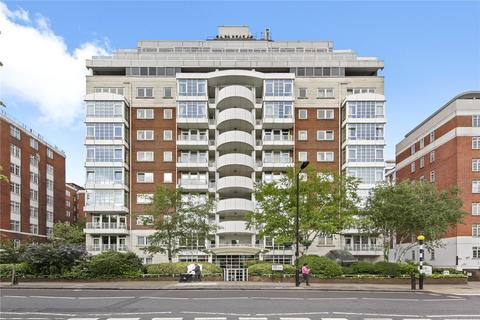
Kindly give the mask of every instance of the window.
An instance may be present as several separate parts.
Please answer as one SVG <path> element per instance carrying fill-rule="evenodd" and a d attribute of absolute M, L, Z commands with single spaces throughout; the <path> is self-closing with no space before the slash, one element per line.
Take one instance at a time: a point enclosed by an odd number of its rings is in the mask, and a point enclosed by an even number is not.
<path fill-rule="evenodd" d="M 96 123 L 94 124 L 88 124 L 86 127 L 87 132 L 86 134 L 87 138 L 99 140 L 113 140 L 113 139 L 117 140 L 122 139 L 123 135 L 123 124 L 105 123 Z"/>
<path fill-rule="evenodd" d="M 480 224 L 472 224 L 472 236 L 475 237 L 480 237 Z"/>
<path fill-rule="evenodd" d="M 430 255 L 430 260 L 433 260 L 431 261 L 435 260 L 435 250 L 433 249 L 429 249 Z"/>
<path fill-rule="evenodd" d="M 173 114 L 172 109 L 164 109 L 163 112 L 163 119 L 171 119 L 173 118 Z"/>
<path fill-rule="evenodd" d="M 36 224 L 30 224 L 29 227 L 29 232 L 33 234 L 38 234 L 38 225 Z"/>
<path fill-rule="evenodd" d="M 480 115 L 473 115 L 472 118 L 472 127 L 480 127 Z"/>
<path fill-rule="evenodd" d="M 14 183 L 15 182 L 10 182 L 10 184 L 11 194 L 18 195 L 20 195 L 21 191 L 21 187 L 20 184 Z"/>
<path fill-rule="evenodd" d="M 48 195 L 47 194 L 46 199 L 47 206 L 53 206 L 54 200 L 52 196 Z"/>
<path fill-rule="evenodd" d="M 142 247 L 147 246 L 148 244 L 148 237 L 146 236 L 137 236 L 137 246 Z"/>
<path fill-rule="evenodd" d="M 154 140 L 154 131 L 152 130 L 137 130 L 137 141 Z"/>
<path fill-rule="evenodd" d="M 124 88 L 120 87 L 95 87 L 94 90 L 95 93 L 111 93 L 121 95 L 125 94 L 124 93 Z"/>
<path fill-rule="evenodd" d="M 181 96 L 206 96 L 206 80 L 197 80 L 190 79 L 186 80 L 179 80 L 178 83 L 178 95 Z"/>
<path fill-rule="evenodd" d="M 138 193 L 136 196 L 136 203 L 139 204 L 149 204 L 153 202 L 153 194 L 149 193 Z"/>
<path fill-rule="evenodd" d="M 10 172 L 11 174 L 16 176 L 20 176 L 20 166 L 16 165 L 12 163 L 10 165 Z"/>
<path fill-rule="evenodd" d="M 472 249 L 472 259 L 480 259 L 480 246 L 473 246 Z"/>
<path fill-rule="evenodd" d="M 317 119 L 334 119 L 334 110 L 332 109 L 317 109 Z"/>
<path fill-rule="evenodd" d="M 355 124 L 350 124 L 348 128 L 348 138 L 351 140 L 383 140 L 383 124 L 359 123 Z"/>
<path fill-rule="evenodd" d="M 424 138 L 420 139 L 419 143 L 419 147 L 420 149 L 424 148 L 425 142 Z"/>
<path fill-rule="evenodd" d="M 179 118 L 205 118 L 207 117 L 206 110 L 206 102 L 196 101 L 181 101 L 178 105 L 179 110 L 178 115 Z"/>
<path fill-rule="evenodd" d="M 137 109 L 137 119 L 154 119 L 154 110 L 152 109 Z"/>
<path fill-rule="evenodd" d="M 477 172 L 480 171 L 480 159 L 472 159 L 472 170 L 473 172 Z"/>
<path fill-rule="evenodd" d="M 167 183 L 172 183 L 173 181 L 173 174 L 170 172 L 165 172 L 164 175 L 164 181 L 162 182 Z"/>
<path fill-rule="evenodd" d="M 87 169 L 87 175 L 86 182 L 96 184 L 119 184 L 123 182 L 123 171 L 121 168 L 103 167 L 98 167 L 96 168 L 91 168 Z"/>
<path fill-rule="evenodd" d="M 171 141 L 173 139 L 173 135 L 172 130 L 164 130 L 163 133 L 163 140 L 166 141 Z"/>
<path fill-rule="evenodd" d="M 321 152 L 317 152 L 317 161 L 320 162 L 330 162 L 334 161 L 334 152 L 332 151 L 319 151 Z"/>
<path fill-rule="evenodd" d="M 163 161 L 166 162 L 171 162 L 173 159 L 172 151 L 164 151 L 163 154 Z"/>
<path fill-rule="evenodd" d="M 308 114 L 307 109 L 299 109 L 298 112 L 298 118 L 301 119 L 308 119 Z"/>
<path fill-rule="evenodd" d="M 11 215 L 20 215 L 20 202 L 12 201 L 10 201 L 10 211 Z"/>
<path fill-rule="evenodd" d="M 433 183 L 436 181 L 436 175 L 435 171 L 431 171 L 430 174 L 430 182 Z"/>
<path fill-rule="evenodd" d="M 334 98 L 334 89 L 332 88 L 318 88 L 317 91 L 317 98 Z"/>
<path fill-rule="evenodd" d="M 36 168 L 38 168 L 39 164 L 39 159 L 38 154 L 36 155 L 30 155 L 29 159 L 30 161 L 30 166 Z"/>
<path fill-rule="evenodd" d="M 86 116 L 89 117 L 123 117 L 123 113 L 124 105 L 122 101 L 88 101 L 86 104 Z"/>
<path fill-rule="evenodd" d="M 308 139 L 308 131 L 306 130 L 299 130 L 298 133 L 298 140 L 301 141 L 307 141 Z"/>
<path fill-rule="evenodd" d="M 413 155 L 416 151 L 415 145 L 414 143 L 411 147 L 411 154 Z"/>
<path fill-rule="evenodd" d="M 333 235 L 326 235 L 328 236 L 323 235 L 319 235 L 318 238 L 318 245 L 321 246 L 329 246 L 333 245 Z"/>
<path fill-rule="evenodd" d="M 472 183 L 472 193 L 480 193 L 480 180 L 473 180 Z"/>
<path fill-rule="evenodd" d="M 10 148 L 11 152 L 11 156 L 15 158 L 20 159 L 21 155 L 21 149 L 15 145 L 13 144 L 11 144 Z"/>
<path fill-rule="evenodd" d="M 105 207 L 103 206 L 118 208 L 124 207 L 125 195 L 123 190 L 87 190 L 86 195 L 86 206 L 98 206 Z"/>
<path fill-rule="evenodd" d="M 19 232 L 20 230 L 20 221 L 12 220 L 10 220 L 10 230 Z"/>
<path fill-rule="evenodd" d="M 30 172 L 30 182 L 31 184 L 35 184 L 38 185 L 39 181 L 39 174 L 32 172 Z"/>
<path fill-rule="evenodd" d="M 435 131 L 431 131 L 433 132 L 430 132 L 429 136 L 430 140 L 429 143 L 433 143 L 431 142 L 435 141 Z"/>
<path fill-rule="evenodd" d="M 264 141 L 291 141 L 292 139 L 289 129 L 265 129 L 263 132 L 263 137 Z"/>
<path fill-rule="evenodd" d="M 416 259 L 415 250 L 414 249 L 411 251 L 411 255 L 412 261 L 415 261 Z"/>
<path fill-rule="evenodd" d="M 162 97 L 167 98 L 172 98 L 172 88 L 170 87 L 164 87 L 164 96 Z"/>
<path fill-rule="evenodd" d="M 36 150 L 38 150 L 38 141 L 32 138 L 30 138 L 30 146 Z"/>
<path fill-rule="evenodd" d="M 366 93 L 375 93 L 375 88 L 347 88 L 347 95 L 355 94 Z"/>
<path fill-rule="evenodd" d="M 298 152 L 298 161 L 307 161 L 308 156 L 307 153 L 308 152 L 300 151 L 302 152 Z"/>
<path fill-rule="evenodd" d="M 384 118 L 384 102 L 366 101 L 351 101 L 347 103 L 348 117 L 351 118 Z"/>
<path fill-rule="evenodd" d="M 472 215 L 480 215 L 480 203 L 478 202 L 477 202 L 472 203 Z"/>
<path fill-rule="evenodd" d="M 18 128 L 14 126 L 10 126 L 10 135 L 15 138 L 19 140 L 20 140 L 20 129 L 18 129 Z"/>
<path fill-rule="evenodd" d="M 424 176 L 423 175 L 419 177 L 419 181 L 422 182 L 424 182 Z"/>
<path fill-rule="evenodd" d="M 307 98 L 307 89 L 305 88 L 299 88 L 299 94 L 298 98 L 304 99 Z"/>
<path fill-rule="evenodd" d="M 420 168 L 424 168 L 425 162 L 425 161 L 424 157 L 421 157 L 419 161 L 419 166 Z"/>
<path fill-rule="evenodd" d="M 334 131 L 332 130 L 318 130 L 317 133 L 317 140 L 320 141 L 333 141 L 334 139 Z"/>
<path fill-rule="evenodd" d="M 435 160 L 435 151 L 431 151 L 429 156 L 430 158 L 430 163 L 434 162 Z"/>
<path fill-rule="evenodd" d="M 153 217 L 153 215 L 138 215 L 136 219 L 136 224 L 139 225 L 152 225 L 154 220 Z"/>
<path fill-rule="evenodd" d="M 142 161 L 149 162 L 154 161 L 154 152 L 152 151 L 138 151 L 137 154 L 137 161 Z"/>
<path fill-rule="evenodd" d="M 46 189 L 49 190 L 53 191 L 54 187 L 54 183 L 53 180 L 47 179 L 46 182 Z"/>
<path fill-rule="evenodd" d="M 347 175 L 353 177 L 360 179 L 360 183 L 369 184 L 373 184 L 384 181 L 384 168 L 382 167 L 350 167 L 352 168 L 348 168 Z"/>
<path fill-rule="evenodd" d="M 89 146 L 86 148 L 87 154 L 87 161 L 104 162 L 119 162 L 123 160 L 123 152 L 124 152 L 122 147 L 108 146 Z"/>
<path fill-rule="evenodd" d="M 154 181 L 154 173 L 152 172 L 138 172 L 137 175 L 137 183 L 153 183 Z"/>
<path fill-rule="evenodd" d="M 47 157 L 51 159 L 53 159 L 53 150 L 49 148 L 47 148 Z"/>
<path fill-rule="evenodd" d="M 264 102 L 264 118 L 278 118 L 282 119 L 291 118 L 292 116 L 292 111 L 293 107 L 292 102 L 282 101 L 277 101 L 273 102 L 271 101 L 268 101 Z"/>
<path fill-rule="evenodd" d="M 30 207 L 30 218 L 38 219 L 38 208 L 34 207 Z"/>
<path fill-rule="evenodd" d="M 472 149 L 480 149 L 480 137 L 472 137 Z"/>
<path fill-rule="evenodd" d="M 267 96 L 292 96 L 293 80 L 265 80 L 264 83 L 265 88 L 265 92 L 264 95 Z"/>
<path fill-rule="evenodd" d="M 353 145 L 348 147 L 348 162 L 384 162 L 384 151 L 382 146 L 360 145 Z"/>
<path fill-rule="evenodd" d="M 38 201 L 38 191 L 36 190 L 30 189 L 30 200 L 37 201 Z"/>
<path fill-rule="evenodd" d="M 153 96 L 153 88 L 149 87 L 138 87 L 137 90 L 137 98 L 152 98 Z"/>

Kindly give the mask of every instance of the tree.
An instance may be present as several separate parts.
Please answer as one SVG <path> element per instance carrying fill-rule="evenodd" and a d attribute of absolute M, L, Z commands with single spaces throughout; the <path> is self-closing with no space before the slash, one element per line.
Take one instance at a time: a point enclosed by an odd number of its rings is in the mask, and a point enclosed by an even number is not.
<path fill-rule="evenodd" d="M 307 168 L 302 176 L 307 178 L 300 179 L 300 199 L 299 232 L 302 254 L 305 254 L 315 238 L 320 235 L 333 235 L 351 225 L 353 218 L 357 211 L 356 203 L 359 201 L 356 192 L 357 182 L 354 178 L 341 176 L 335 172 L 325 171 L 318 172 L 312 168 Z M 287 171 L 286 175 L 278 182 L 262 183 L 256 186 L 255 197 L 258 205 L 257 210 L 247 215 L 248 226 L 254 225 L 261 230 L 259 235 L 273 238 L 278 243 L 294 243 L 296 234 L 295 230 L 296 202 L 295 173 L 292 169 Z"/>
<path fill-rule="evenodd" d="M 183 248 L 180 242 L 181 239 L 196 238 L 204 239 L 216 229 L 210 224 L 209 219 L 214 213 L 214 204 L 213 199 L 184 194 L 181 189 L 173 189 L 166 187 L 159 187 L 154 194 L 152 204 L 147 207 L 145 211 L 148 214 L 153 216 L 156 231 L 153 235 L 149 237 L 149 244 L 144 250 L 149 253 L 161 253 L 166 254 L 170 263 L 172 260 L 173 256 Z"/>
<path fill-rule="evenodd" d="M 8 182 L 9 181 L 7 177 L 8 176 L 6 176 L 2 174 L 3 170 L 3 168 L 4 167 L 0 166 L 0 183 L 4 182 Z"/>
<path fill-rule="evenodd" d="M 3 241 L 0 246 L 0 259 L 1 263 L 11 263 L 12 265 L 11 284 L 14 285 L 18 283 L 16 276 L 16 264 L 22 262 L 22 255 L 25 250 L 25 245 L 21 244 L 18 245 L 12 241 Z"/>
<path fill-rule="evenodd" d="M 425 243 L 428 249 L 442 246 L 440 239 L 449 229 L 461 222 L 466 213 L 461 211 L 462 201 L 458 196 L 460 191 L 456 188 L 451 188 L 444 190 L 437 190 L 432 183 L 409 181 L 404 181 L 394 185 L 380 185 L 374 189 L 367 200 L 365 208 L 362 215 L 364 228 L 384 236 L 384 259 L 388 259 L 390 248 L 395 246 L 395 261 L 401 260 L 407 251 L 416 245 L 416 236 L 420 234 L 424 235 L 426 239 Z"/>
<path fill-rule="evenodd" d="M 85 245 L 85 235 L 83 231 L 85 224 L 85 220 L 79 220 L 76 224 L 71 224 L 68 222 L 59 222 L 54 224 L 53 229 L 53 233 L 48 237 L 49 241 L 57 245 L 64 244 L 81 245 Z"/>

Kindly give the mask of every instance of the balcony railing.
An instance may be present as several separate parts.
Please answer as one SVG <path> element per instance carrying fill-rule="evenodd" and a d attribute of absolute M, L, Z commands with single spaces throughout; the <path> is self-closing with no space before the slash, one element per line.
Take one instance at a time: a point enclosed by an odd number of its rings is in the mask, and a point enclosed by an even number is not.
<path fill-rule="evenodd" d="M 344 250 L 351 251 L 382 251 L 383 249 L 383 247 L 379 245 L 369 244 L 354 244 L 352 245 L 345 245 Z"/>
<path fill-rule="evenodd" d="M 207 248 L 223 248 L 242 247 L 260 248 L 264 248 L 264 245 L 262 244 L 241 243 L 234 244 L 228 243 L 227 243 L 221 243 L 217 244 L 207 244 Z"/>
<path fill-rule="evenodd" d="M 100 245 L 87 245 L 87 251 L 95 252 L 112 251 L 127 251 L 128 249 L 126 245 L 108 244 L 102 244 Z"/>
<path fill-rule="evenodd" d="M 180 185 L 186 185 L 195 186 L 206 185 L 208 184 L 208 180 L 200 179 L 180 179 L 179 182 Z"/>
<path fill-rule="evenodd" d="M 86 224 L 86 229 L 126 229 L 126 224 L 124 223 L 95 223 L 89 222 L 87 223 Z"/>
<path fill-rule="evenodd" d="M 265 135 L 263 138 L 264 141 L 293 141 L 293 136 L 291 135 Z"/>
<path fill-rule="evenodd" d="M 179 157 L 178 160 L 179 163 L 197 163 L 206 164 L 208 163 L 208 159 L 203 157 Z"/>
<path fill-rule="evenodd" d="M 178 138 L 179 141 L 208 141 L 208 137 L 205 135 L 193 135 L 185 136 L 179 135 Z"/>
<path fill-rule="evenodd" d="M 290 158 L 278 157 L 264 157 L 263 162 L 266 163 L 289 163 L 293 162 L 293 159 L 289 157 Z"/>

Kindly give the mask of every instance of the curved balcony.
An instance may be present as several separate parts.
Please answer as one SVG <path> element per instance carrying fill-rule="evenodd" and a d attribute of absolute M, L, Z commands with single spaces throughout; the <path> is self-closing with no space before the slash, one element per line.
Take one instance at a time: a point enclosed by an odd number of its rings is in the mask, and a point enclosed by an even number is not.
<path fill-rule="evenodd" d="M 254 209 L 254 205 L 253 201 L 239 198 L 232 198 L 230 199 L 226 199 L 218 201 L 217 206 L 217 213 L 243 213 L 252 212 Z"/>
<path fill-rule="evenodd" d="M 252 179 L 247 177 L 241 176 L 229 176 L 218 179 L 217 184 L 217 192 L 229 192 L 238 191 L 249 192 L 253 192 L 254 188 L 254 183 Z"/>
<path fill-rule="evenodd" d="M 224 171 L 232 170 L 233 173 L 241 171 L 242 173 L 247 172 L 247 173 L 253 171 L 255 167 L 254 162 L 252 157 L 244 154 L 236 153 L 230 153 L 232 154 L 227 154 L 219 157 L 217 163 L 217 170 L 225 173 Z"/>
<path fill-rule="evenodd" d="M 240 108 L 229 108 L 219 113 L 217 119 L 217 129 L 222 130 L 226 128 L 240 128 L 246 130 L 253 130 L 255 125 L 255 121 L 253 113 L 247 110 Z"/>
<path fill-rule="evenodd" d="M 255 99 L 253 91 L 244 86 L 236 85 L 231 85 L 223 88 L 219 91 L 217 96 L 216 105 L 217 109 L 221 110 L 230 107 L 237 107 L 246 109 L 250 109 L 254 108 L 255 104 Z"/>
<path fill-rule="evenodd" d="M 217 234 L 236 233 L 242 233 L 251 234 L 255 233 L 255 232 L 254 228 L 247 228 L 246 223 L 245 221 L 226 221 L 218 223 L 218 227 Z"/>
<path fill-rule="evenodd" d="M 217 150 L 233 150 L 252 151 L 255 145 L 255 141 L 252 135 L 246 132 L 242 131 L 235 130 L 233 131 L 228 131 L 223 133 L 218 136 L 217 141 Z"/>

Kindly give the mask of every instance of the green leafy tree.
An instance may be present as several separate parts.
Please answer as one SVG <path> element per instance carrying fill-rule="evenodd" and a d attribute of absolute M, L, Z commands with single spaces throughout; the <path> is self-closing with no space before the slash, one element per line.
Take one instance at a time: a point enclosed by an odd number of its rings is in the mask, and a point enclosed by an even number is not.
<path fill-rule="evenodd" d="M 356 203 L 359 201 L 356 192 L 357 182 L 354 178 L 341 176 L 335 172 L 325 171 L 317 172 L 314 168 L 307 168 L 301 177 L 307 177 L 300 179 L 300 194 L 299 235 L 302 254 L 305 254 L 315 238 L 320 235 L 332 235 L 350 226 L 357 211 Z M 248 225 L 255 225 L 260 230 L 260 236 L 267 236 L 273 238 L 278 243 L 291 243 L 295 242 L 296 192 L 295 184 L 296 178 L 295 173 L 292 168 L 280 181 L 260 184 L 256 186 L 255 195 L 258 206 L 255 211 L 247 215 Z"/>
<path fill-rule="evenodd" d="M 153 235 L 149 237 L 149 244 L 144 250 L 149 253 L 158 253 L 167 254 L 169 262 L 172 262 L 173 256 L 181 250 L 183 246 L 179 239 L 191 239 L 193 238 L 204 239 L 216 229 L 209 221 L 210 217 L 214 214 L 214 202 L 211 198 L 203 199 L 193 196 L 187 197 L 181 189 L 174 189 L 166 187 L 159 187 L 154 194 L 152 204 L 146 208 L 145 213 L 153 216 L 156 231 Z"/>
<path fill-rule="evenodd" d="M 3 170 L 3 168 L 4 167 L 0 166 L 0 183 L 4 182 L 8 182 L 9 181 L 7 177 L 8 176 L 6 176 L 2 174 Z"/>
<path fill-rule="evenodd" d="M 463 218 L 466 213 L 461 210 L 462 202 L 457 188 L 451 188 L 444 190 L 439 190 L 431 183 L 408 181 L 404 181 L 394 185 L 382 185 L 375 188 L 368 198 L 363 214 L 363 227 L 373 233 L 383 234 L 384 240 L 384 259 L 388 259 L 390 248 L 395 247 L 395 261 L 402 260 L 406 252 L 416 245 L 416 236 L 420 234 L 424 235 L 426 239 L 425 243 L 428 249 L 442 246 L 440 239 L 449 229 L 462 222 Z"/>
<path fill-rule="evenodd" d="M 56 245 L 64 244 L 79 245 L 85 245 L 85 235 L 83 231 L 85 227 L 85 220 L 81 220 L 74 224 L 70 224 L 69 222 L 59 222 L 54 224 L 53 229 L 53 233 L 49 236 L 48 240 Z"/>
<path fill-rule="evenodd" d="M 14 285 L 18 283 L 16 275 L 16 265 L 22 261 L 22 256 L 25 249 L 25 245 L 21 244 L 17 245 L 12 241 L 3 241 L 0 246 L 0 261 L 3 265 L 3 263 L 11 263 L 12 265 L 11 280 L 11 284 Z"/>

